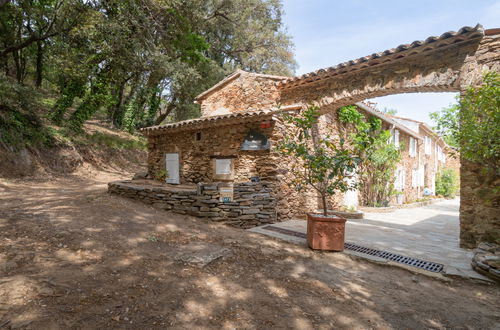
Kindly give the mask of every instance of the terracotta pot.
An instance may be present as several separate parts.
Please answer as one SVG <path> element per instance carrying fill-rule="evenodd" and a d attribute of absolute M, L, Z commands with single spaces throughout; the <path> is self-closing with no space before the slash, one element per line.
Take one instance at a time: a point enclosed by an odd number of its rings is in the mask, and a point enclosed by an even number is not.
<path fill-rule="evenodd" d="M 331 216 L 326 217 L 321 214 L 307 214 L 307 241 L 310 248 L 315 250 L 338 251 L 344 251 L 345 231 L 345 225 L 346 219 L 341 217 Z"/>

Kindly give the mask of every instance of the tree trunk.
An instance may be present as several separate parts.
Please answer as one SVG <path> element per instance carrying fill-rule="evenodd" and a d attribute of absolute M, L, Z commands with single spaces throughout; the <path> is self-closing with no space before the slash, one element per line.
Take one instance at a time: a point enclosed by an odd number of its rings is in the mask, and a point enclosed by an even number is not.
<path fill-rule="evenodd" d="M 161 124 L 163 120 L 165 120 L 168 115 L 175 109 L 175 104 L 174 106 L 173 100 L 166 108 L 164 113 L 161 113 L 155 120 L 155 125 L 159 125 Z"/>
<path fill-rule="evenodd" d="M 42 83 L 43 75 L 43 42 L 38 40 L 37 44 L 36 63 L 36 70 L 35 87 L 40 88 Z"/>
<path fill-rule="evenodd" d="M 108 116 L 109 118 L 112 122 L 115 127 L 121 127 L 122 122 L 121 122 L 123 110 L 124 93 L 126 84 L 128 80 L 124 80 L 113 92 L 117 98 L 117 102 L 113 105 L 109 111 Z"/>
<path fill-rule="evenodd" d="M 327 208 L 326 195 L 322 194 L 321 196 L 323 207 L 323 215 L 326 216 L 328 215 Z"/>

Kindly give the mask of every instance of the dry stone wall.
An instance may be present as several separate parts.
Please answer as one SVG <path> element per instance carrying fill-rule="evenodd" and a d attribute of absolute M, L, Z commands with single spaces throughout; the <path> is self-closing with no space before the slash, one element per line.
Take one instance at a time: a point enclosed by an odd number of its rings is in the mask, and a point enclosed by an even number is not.
<path fill-rule="evenodd" d="M 241 72 L 238 77 L 232 80 L 222 87 L 215 90 L 205 97 L 198 101 L 201 105 L 202 116 L 211 116 L 217 114 L 245 112 L 250 111 L 268 109 L 276 106 L 279 96 L 279 92 L 275 84 L 277 80 L 270 77 L 262 76 L 246 72 Z"/>
<path fill-rule="evenodd" d="M 460 238 L 461 246 L 471 248 L 476 246 L 480 241 L 486 241 L 500 244 L 500 194 L 497 189 L 500 185 L 500 175 L 496 174 L 485 176 L 482 164 L 473 163 L 462 159 L 460 168 L 461 184 L 460 227 L 461 225 Z M 463 69 L 461 74 L 462 86 L 473 85 L 477 85 L 481 80 L 484 71 L 489 70 L 500 72 L 500 34 L 488 36 L 483 38 L 475 54 L 469 58 Z"/>
<path fill-rule="evenodd" d="M 154 178 L 156 174 L 165 169 L 165 153 L 179 153 L 180 163 L 180 173 L 181 183 L 213 182 L 214 176 L 213 158 L 231 158 L 234 164 L 234 173 L 232 181 L 237 182 L 248 182 L 252 176 L 258 176 L 263 180 L 268 180 L 276 175 L 276 164 L 269 150 L 245 151 L 241 149 L 241 145 L 250 129 L 256 129 L 269 138 L 273 133 L 273 126 L 266 128 L 260 128 L 258 123 L 235 124 L 226 126 L 176 132 L 169 132 L 159 135 L 148 136 L 148 171 Z M 201 139 L 197 141 L 197 132 Z"/>
<path fill-rule="evenodd" d="M 185 188 L 177 188 L 170 185 L 160 185 L 156 182 L 150 183 L 144 180 L 138 181 L 127 180 L 108 183 L 108 192 L 129 198 L 138 200 L 164 210 L 168 210 L 177 213 L 190 215 L 209 219 L 213 221 L 222 221 L 232 225 L 244 228 L 248 228 L 263 224 L 276 222 L 277 218 L 276 209 L 276 200 L 273 188 L 274 184 L 270 182 L 257 182 L 235 183 L 233 187 L 234 197 L 232 202 L 224 203 L 220 201 L 220 187 L 227 185 L 219 183 L 201 183 L 189 189 Z"/>

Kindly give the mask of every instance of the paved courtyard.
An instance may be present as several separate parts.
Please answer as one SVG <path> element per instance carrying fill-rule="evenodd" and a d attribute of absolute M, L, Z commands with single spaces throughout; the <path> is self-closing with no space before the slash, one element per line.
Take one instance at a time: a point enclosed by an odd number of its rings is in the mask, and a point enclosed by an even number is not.
<path fill-rule="evenodd" d="M 386 251 L 437 263 L 443 264 L 445 274 L 482 279 L 486 279 L 471 269 L 470 263 L 473 251 L 459 248 L 459 198 L 440 202 L 422 207 L 396 210 L 388 213 L 365 213 L 365 219 L 349 219 L 346 224 L 346 242 Z M 268 230 L 262 226 L 251 229 L 252 231 L 279 238 L 298 244 L 306 244 L 305 239 Z M 306 233 L 306 220 L 292 220 L 272 225 L 274 226 L 303 233 Z M 346 253 L 354 254 L 383 262 L 383 259 L 345 250 Z"/>

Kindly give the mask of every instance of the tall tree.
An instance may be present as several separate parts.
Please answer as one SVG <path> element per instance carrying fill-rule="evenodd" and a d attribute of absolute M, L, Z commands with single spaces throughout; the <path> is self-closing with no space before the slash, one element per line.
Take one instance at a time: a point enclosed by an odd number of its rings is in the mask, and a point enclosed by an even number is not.
<path fill-rule="evenodd" d="M 133 130 L 137 128 L 167 121 L 187 119 L 199 115 L 199 107 L 193 103 L 194 97 L 237 68 L 255 72 L 285 75 L 292 73 L 295 65 L 292 53 L 292 44 L 281 23 L 282 7 L 279 0 L 136 0 L 132 1 L 112 0 L 12 0 L 0 7 L 0 64 L 7 75 L 16 77 L 19 82 L 41 86 L 44 80 L 48 89 L 55 89 L 59 96 L 50 115 L 57 124 L 67 123 L 76 130 L 97 112 L 104 113 L 115 126 Z"/>

